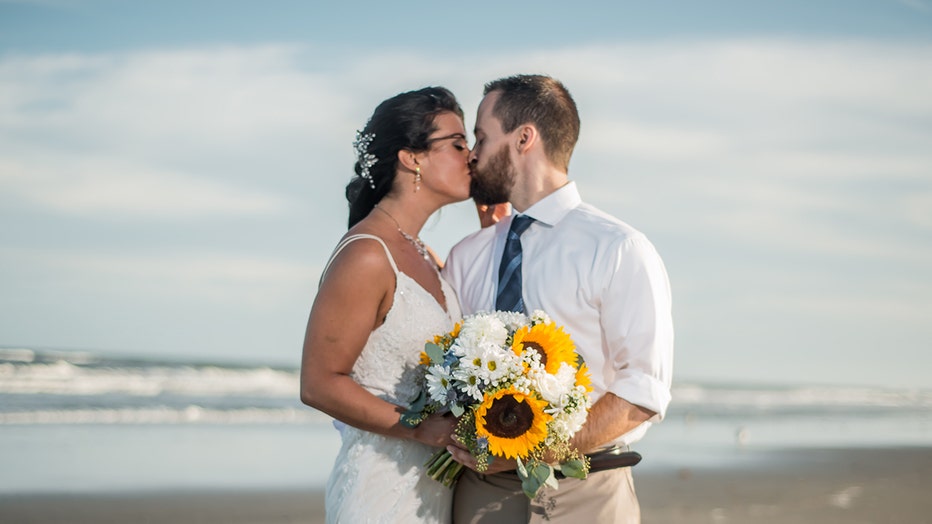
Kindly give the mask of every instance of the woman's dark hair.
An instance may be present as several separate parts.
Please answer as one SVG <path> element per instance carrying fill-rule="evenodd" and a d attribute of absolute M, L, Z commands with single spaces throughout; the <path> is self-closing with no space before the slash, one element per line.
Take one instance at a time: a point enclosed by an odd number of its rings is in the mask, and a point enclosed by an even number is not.
<path fill-rule="evenodd" d="M 361 178 L 362 168 L 357 158 L 354 168 L 356 174 L 346 187 L 346 197 L 349 203 L 349 228 L 353 226 L 368 215 L 375 205 L 391 190 L 397 167 L 399 150 L 422 152 L 429 148 L 428 138 L 437 128 L 434 123 L 435 117 L 443 112 L 451 112 L 463 119 L 463 112 L 454 95 L 444 87 L 429 87 L 418 90 L 401 93 L 380 103 L 363 130 L 362 134 L 375 134 L 365 152 L 374 156 L 376 161 L 369 169 L 369 179 Z"/>

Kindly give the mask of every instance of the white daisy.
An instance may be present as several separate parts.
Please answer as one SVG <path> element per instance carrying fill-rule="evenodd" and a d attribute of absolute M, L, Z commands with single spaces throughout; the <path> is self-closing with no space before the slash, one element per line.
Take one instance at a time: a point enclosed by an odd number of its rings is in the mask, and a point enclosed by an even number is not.
<path fill-rule="evenodd" d="M 434 402 L 443 403 L 447 400 L 447 395 L 451 385 L 451 378 L 449 367 L 437 365 L 428 366 L 428 371 L 426 377 L 425 376 L 429 398 Z"/>
<path fill-rule="evenodd" d="M 477 401 L 483 400 L 483 393 L 480 388 L 481 380 L 478 373 L 481 368 L 469 366 L 462 366 L 453 371 L 453 377 L 457 382 L 457 389 L 472 397 Z"/>
<path fill-rule="evenodd" d="M 500 347 L 487 344 L 480 348 L 482 354 L 476 360 L 480 362 L 478 374 L 484 384 L 488 384 L 498 386 L 507 377 L 514 366 L 510 363 L 517 358 L 513 352 L 505 350 Z"/>

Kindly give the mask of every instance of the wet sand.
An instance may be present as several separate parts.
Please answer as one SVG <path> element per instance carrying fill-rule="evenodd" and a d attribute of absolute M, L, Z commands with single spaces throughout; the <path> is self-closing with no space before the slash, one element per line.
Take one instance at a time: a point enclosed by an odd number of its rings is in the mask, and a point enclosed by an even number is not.
<path fill-rule="evenodd" d="M 665 473 L 635 475 L 635 483 L 642 509 L 642 519 L 645 524 L 760 523 L 786 524 L 883 523 L 917 524 L 932 522 L 932 448 L 907 448 L 903 449 L 813 450 L 782 451 L 763 457 L 763 464 L 737 469 L 682 470 Z"/>
<path fill-rule="evenodd" d="M 635 481 L 642 509 L 642 520 L 645 524 L 712 523 L 820 523 L 932 523 L 932 447 L 883 449 L 823 449 L 749 453 L 746 460 L 719 467 L 662 471 L 635 467 Z M 202 492 L 188 493 L 0 495 L 0 523 L 54 523 L 243 524 L 324 523 L 323 496 L 322 492 L 280 491 L 272 492 Z"/>

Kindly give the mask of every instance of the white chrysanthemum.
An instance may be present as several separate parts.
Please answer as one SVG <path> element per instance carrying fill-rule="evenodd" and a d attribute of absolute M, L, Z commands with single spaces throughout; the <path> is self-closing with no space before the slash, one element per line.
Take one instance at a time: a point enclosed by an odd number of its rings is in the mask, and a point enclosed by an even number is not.
<path fill-rule="evenodd" d="M 450 388 L 452 379 L 449 368 L 439 365 L 433 365 L 428 367 L 426 378 L 427 389 L 430 399 L 434 402 L 446 403 L 447 395 Z"/>
<path fill-rule="evenodd" d="M 519 312 L 501 311 L 497 311 L 493 313 L 505 326 L 509 333 L 511 333 L 529 324 L 529 318 L 524 314 Z"/>
<path fill-rule="evenodd" d="M 481 313 L 465 318 L 456 343 L 462 348 L 467 350 L 478 347 L 485 344 L 491 344 L 499 346 L 503 346 L 509 334 L 508 330 L 504 322 L 494 315 Z"/>

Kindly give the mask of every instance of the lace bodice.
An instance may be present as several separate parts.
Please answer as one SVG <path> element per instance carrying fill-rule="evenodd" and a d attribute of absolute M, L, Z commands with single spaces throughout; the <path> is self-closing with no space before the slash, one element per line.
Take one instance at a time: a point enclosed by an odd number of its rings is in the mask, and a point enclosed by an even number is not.
<path fill-rule="evenodd" d="M 425 343 L 436 335 L 449 331 L 461 317 L 457 299 L 451 287 L 438 275 L 447 307 L 446 312 L 432 295 L 412 278 L 399 271 L 387 247 L 381 239 L 372 235 L 353 235 L 345 239 L 336 250 L 334 256 L 349 243 L 361 239 L 373 239 L 381 244 L 396 276 L 396 286 L 392 305 L 383 324 L 372 332 L 350 375 L 355 381 L 375 395 L 394 404 L 406 406 L 417 396 L 418 386 L 415 375 L 415 370 Z"/>

